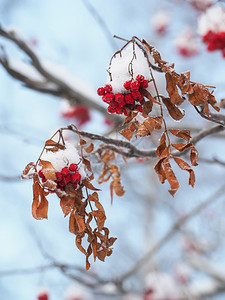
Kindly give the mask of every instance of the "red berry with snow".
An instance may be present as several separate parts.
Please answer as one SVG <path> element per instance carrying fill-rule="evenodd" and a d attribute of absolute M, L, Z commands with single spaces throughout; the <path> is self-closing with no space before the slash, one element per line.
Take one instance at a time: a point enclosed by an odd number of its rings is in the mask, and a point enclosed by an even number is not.
<path fill-rule="evenodd" d="M 140 83 L 137 81 L 133 81 L 130 85 L 130 87 L 131 91 L 135 91 L 134 92 L 138 91 L 140 87 Z"/>
<path fill-rule="evenodd" d="M 61 172 L 62 176 L 66 176 L 70 174 L 69 168 L 67 167 L 63 167 L 65 168 L 62 168 Z"/>
<path fill-rule="evenodd" d="M 140 82 L 140 87 L 146 89 L 147 88 L 149 84 L 147 80 L 142 80 L 144 81 Z"/>
<path fill-rule="evenodd" d="M 132 82 L 130 79 L 128 82 L 127 80 L 124 84 L 124 88 L 127 90 L 131 89 L 130 88 L 131 82 Z"/>
<path fill-rule="evenodd" d="M 136 80 L 140 83 L 144 81 L 145 79 L 145 77 L 143 75 L 139 74 L 138 76 L 137 74 Z"/>
<path fill-rule="evenodd" d="M 99 96 L 103 96 L 104 95 L 106 91 L 104 87 L 101 87 L 97 89 L 97 93 Z"/>
<path fill-rule="evenodd" d="M 70 163 L 69 170 L 72 172 L 76 172 L 77 168 L 78 168 L 77 164 L 72 163 L 71 165 Z"/>
<path fill-rule="evenodd" d="M 77 172 L 71 175 L 71 180 L 73 183 L 78 182 L 81 180 L 81 176 L 79 172 Z"/>
<path fill-rule="evenodd" d="M 110 84 L 106 84 L 104 88 L 105 91 L 107 92 L 111 92 L 112 90 L 112 86 Z"/>

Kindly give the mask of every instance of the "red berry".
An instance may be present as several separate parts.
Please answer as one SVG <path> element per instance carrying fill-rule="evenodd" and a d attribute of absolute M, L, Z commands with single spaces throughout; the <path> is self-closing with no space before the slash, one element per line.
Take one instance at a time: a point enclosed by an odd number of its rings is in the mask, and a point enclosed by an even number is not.
<path fill-rule="evenodd" d="M 132 97 L 131 93 L 127 94 L 125 96 L 125 102 L 128 104 L 133 104 L 134 103 L 134 99 Z"/>
<path fill-rule="evenodd" d="M 126 103 L 124 99 L 124 95 L 120 93 L 117 93 L 115 96 L 115 101 L 119 103 L 121 107 L 122 106 L 126 104 Z"/>
<path fill-rule="evenodd" d="M 130 85 L 130 86 L 131 91 L 135 91 L 134 92 L 139 90 L 140 85 L 138 81 L 133 81 Z"/>
<path fill-rule="evenodd" d="M 124 88 L 128 90 L 130 89 L 130 86 L 132 81 L 130 80 L 131 81 L 126 81 L 124 84 Z"/>
<path fill-rule="evenodd" d="M 77 188 L 77 182 L 74 182 L 73 185 L 76 190 Z"/>
<path fill-rule="evenodd" d="M 66 184 L 65 179 L 64 181 L 64 177 L 58 184 L 60 187 L 64 187 Z"/>
<path fill-rule="evenodd" d="M 39 295 L 38 296 L 38 300 L 48 300 L 48 294 L 47 293 L 43 293 Z"/>
<path fill-rule="evenodd" d="M 62 180 L 62 176 L 61 172 L 56 172 L 56 180 L 58 181 Z"/>
<path fill-rule="evenodd" d="M 147 80 L 142 81 L 144 82 L 140 82 L 140 87 L 146 89 L 147 88 L 149 84 Z"/>
<path fill-rule="evenodd" d="M 139 110 L 137 111 L 142 112 L 143 110 L 142 106 L 140 105 L 136 105 L 136 110 Z"/>
<path fill-rule="evenodd" d="M 139 101 L 143 100 L 143 95 L 138 91 L 134 92 L 132 92 L 132 96 L 135 101 Z"/>
<path fill-rule="evenodd" d="M 45 177 L 42 171 L 40 169 L 38 173 L 38 174 L 40 178 L 43 178 L 41 179 L 45 178 Z"/>
<path fill-rule="evenodd" d="M 101 87 L 97 89 L 97 93 L 99 96 L 103 96 L 105 93 L 106 92 L 104 87 Z"/>
<path fill-rule="evenodd" d="M 69 169 L 68 167 L 63 167 L 65 168 L 62 168 L 61 172 L 62 176 L 68 176 L 66 175 L 70 174 Z"/>
<path fill-rule="evenodd" d="M 106 93 L 102 98 L 103 101 L 109 104 L 110 102 L 114 100 L 114 94 L 112 93 Z"/>
<path fill-rule="evenodd" d="M 71 175 L 71 180 L 74 184 L 74 182 L 79 182 L 81 180 L 81 176 L 79 172 L 77 172 Z"/>
<path fill-rule="evenodd" d="M 143 75 L 139 74 L 138 76 L 137 74 L 136 80 L 140 83 L 144 81 L 145 79 Z"/>
<path fill-rule="evenodd" d="M 115 113 L 116 111 L 116 109 L 109 106 L 107 109 L 108 112 L 111 113 Z"/>
<path fill-rule="evenodd" d="M 77 164 L 72 163 L 71 165 L 70 163 L 69 169 L 71 172 L 75 172 L 76 171 L 78 167 Z"/>
<path fill-rule="evenodd" d="M 106 84 L 104 88 L 106 92 L 111 92 L 112 90 L 112 86 L 110 84 Z"/>
<path fill-rule="evenodd" d="M 71 175 L 69 174 L 66 176 L 65 176 L 64 180 L 66 184 L 70 182 L 71 182 Z"/>

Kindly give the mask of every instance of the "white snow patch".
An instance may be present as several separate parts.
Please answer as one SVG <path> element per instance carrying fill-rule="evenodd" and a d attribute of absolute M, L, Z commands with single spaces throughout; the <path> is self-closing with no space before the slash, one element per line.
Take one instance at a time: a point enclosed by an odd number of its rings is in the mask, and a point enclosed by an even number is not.
<path fill-rule="evenodd" d="M 216 33 L 225 31 L 225 9 L 220 5 L 215 5 L 207 9 L 205 13 L 201 15 L 198 21 L 198 32 L 199 34 L 204 36 L 210 30 Z"/>
<path fill-rule="evenodd" d="M 80 173 L 82 181 L 87 175 L 85 170 L 85 166 L 81 163 L 81 158 L 77 150 L 73 144 L 66 142 L 65 145 L 66 146 L 65 150 L 58 150 L 57 152 L 47 151 L 46 151 L 42 154 L 41 159 L 44 160 L 51 162 L 56 172 L 60 172 L 64 167 L 68 167 L 72 163 L 78 164 L 78 172 Z"/>
<path fill-rule="evenodd" d="M 126 93 L 128 92 L 123 86 L 124 83 L 132 79 L 131 73 L 131 64 L 132 62 L 133 74 L 134 80 L 138 74 L 144 75 L 146 80 L 150 80 L 151 77 L 148 64 L 143 52 L 135 43 L 133 48 L 133 43 L 130 43 L 122 52 L 117 54 L 112 60 L 108 70 L 111 74 L 112 78 L 111 82 L 109 76 L 108 83 L 112 85 L 112 91 L 114 94 L 119 93 Z M 136 57 L 133 57 L 133 49 L 135 52 Z"/>

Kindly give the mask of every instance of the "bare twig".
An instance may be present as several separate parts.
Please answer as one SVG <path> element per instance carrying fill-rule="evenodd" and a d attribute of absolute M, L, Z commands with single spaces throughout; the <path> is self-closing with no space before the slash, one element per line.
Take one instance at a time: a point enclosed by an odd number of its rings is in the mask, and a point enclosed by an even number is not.
<path fill-rule="evenodd" d="M 123 274 L 118 278 L 119 281 L 123 281 L 141 269 L 152 256 L 154 254 L 165 245 L 167 241 L 168 241 L 178 232 L 180 228 L 197 215 L 204 209 L 209 205 L 211 204 L 220 198 L 220 196 L 224 194 L 225 186 L 224 184 L 222 187 L 221 187 L 214 193 L 208 198 L 193 209 L 187 214 L 176 222 L 174 224 L 161 239 L 157 242 L 147 251 L 143 257 L 136 261 L 136 262 L 132 268 Z"/>
<path fill-rule="evenodd" d="M 104 33 L 111 46 L 114 50 L 117 49 L 117 45 L 114 39 L 113 40 L 113 35 L 108 27 L 106 23 L 102 17 L 91 3 L 87 0 L 82 0 L 83 3 L 92 16 L 93 16 L 97 23 L 99 23 L 100 27 Z"/>
<path fill-rule="evenodd" d="M 96 140 L 101 141 L 105 143 L 104 148 L 108 148 L 124 156 L 129 157 L 156 157 L 156 149 L 148 150 L 143 150 L 136 148 L 132 143 L 121 140 L 114 139 L 107 137 L 82 131 L 79 131 L 80 135 L 84 137 L 90 138 L 92 140 Z M 223 126 L 217 125 L 212 127 L 205 129 L 201 131 L 190 140 L 193 144 L 195 144 L 207 136 L 210 135 L 223 131 L 225 129 Z M 76 132 L 77 132 L 77 130 L 73 125 L 70 125 L 62 130 L 70 130 Z M 180 151 L 176 151 L 172 154 L 175 155 L 181 155 Z M 124 148 L 128 150 L 124 150 L 121 148 Z"/>

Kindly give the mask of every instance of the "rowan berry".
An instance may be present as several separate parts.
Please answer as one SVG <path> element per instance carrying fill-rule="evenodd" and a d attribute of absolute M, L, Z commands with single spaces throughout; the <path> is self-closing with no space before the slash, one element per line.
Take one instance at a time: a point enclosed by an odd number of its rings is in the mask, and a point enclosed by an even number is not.
<path fill-rule="evenodd" d="M 104 87 L 101 87 L 97 89 L 97 93 L 99 96 L 103 96 L 104 95 L 106 91 Z"/>
<path fill-rule="evenodd" d="M 124 88 L 128 90 L 130 89 L 130 86 L 132 81 L 130 79 L 128 82 L 127 80 L 124 84 Z"/>
<path fill-rule="evenodd" d="M 111 92 L 112 90 L 112 86 L 109 84 L 107 84 L 104 86 L 104 90 L 107 92 Z"/>
<path fill-rule="evenodd" d="M 65 168 L 62 168 L 61 172 L 62 176 L 68 176 L 66 175 L 70 174 L 69 168 L 67 167 L 63 167 Z"/>
<path fill-rule="evenodd" d="M 141 105 L 136 105 L 136 110 L 140 111 L 138 112 L 143 112 L 143 109 Z"/>
<path fill-rule="evenodd" d="M 139 74 L 138 76 L 137 74 L 136 80 L 140 83 L 144 81 L 145 79 L 145 77 L 143 75 Z"/>
<path fill-rule="evenodd" d="M 132 97 L 131 93 L 127 94 L 125 96 L 125 102 L 128 104 L 133 104 L 134 103 L 134 99 Z"/>
<path fill-rule="evenodd" d="M 146 89 L 147 88 L 149 84 L 147 80 L 142 80 L 144 81 L 140 82 L 140 87 Z"/>
<path fill-rule="evenodd" d="M 69 169 L 71 172 L 75 172 L 76 171 L 78 167 L 77 164 L 72 163 L 71 165 L 70 163 Z"/>
<path fill-rule="evenodd" d="M 71 175 L 71 180 L 74 184 L 74 182 L 79 182 L 81 180 L 81 176 L 79 172 L 77 172 Z"/>
<path fill-rule="evenodd" d="M 135 101 L 139 101 L 143 100 L 143 95 L 138 91 L 134 92 L 131 93 L 133 98 Z"/>
<path fill-rule="evenodd" d="M 134 92 L 138 91 L 140 87 L 140 83 L 137 81 L 133 81 L 130 85 L 130 87 L 131 91 L 135 91 Z"/>
<path fill-rule="evenodd" d="M 56 180 L 58 181 L 62 180 L 62 176 L 61 172 L 56 172 Z"/>

